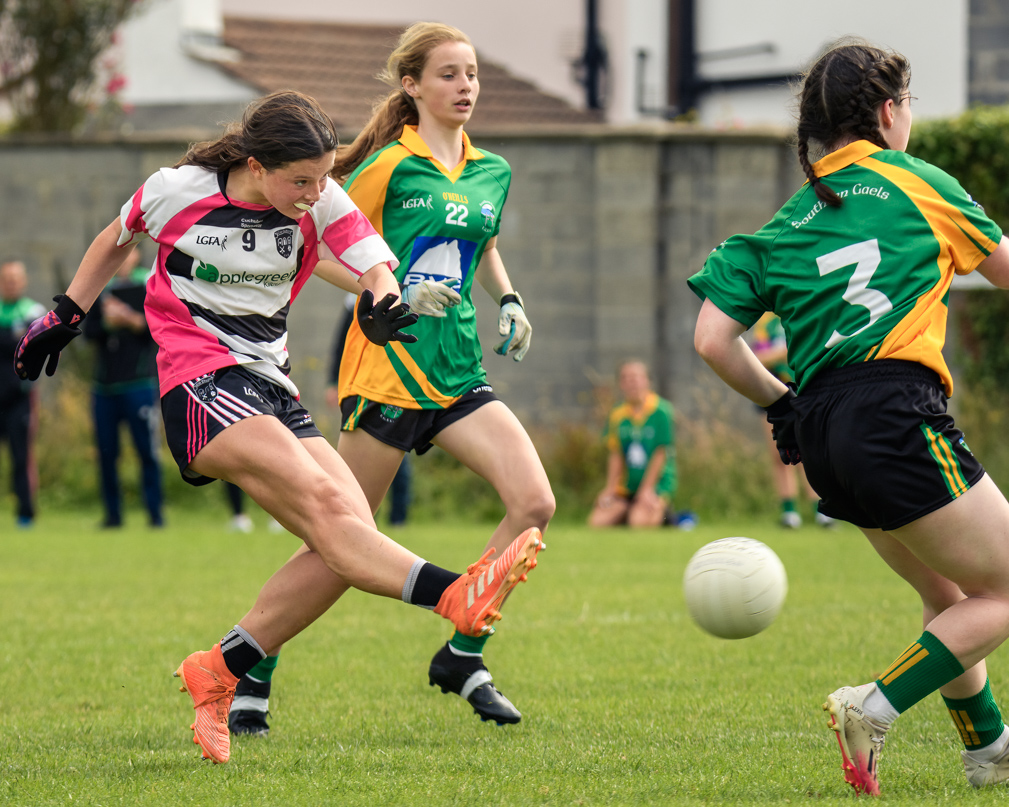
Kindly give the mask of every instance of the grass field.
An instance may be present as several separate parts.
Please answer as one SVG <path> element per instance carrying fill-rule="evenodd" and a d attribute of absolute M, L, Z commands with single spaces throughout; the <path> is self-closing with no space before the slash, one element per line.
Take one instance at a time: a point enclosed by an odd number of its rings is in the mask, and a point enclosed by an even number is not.
<path fill-rule="evenodd" d="M 263 581 L 295 548 L 294 539 L 260 530 L 248 536 L 221 532 L 223 518 L 173 510 L 167 530 L 97 531 L 91 517 L 46 514 L 30 532 L 4 528 L 0 552 L 3 629 L 0 635 L 0 803 L 20 805 L 419 805 L 824 804 L 854 799 L 840 772 L 839 755 L 819 704 L 834 687 L 868 681 L 921 632 L 916 597 L 878 560 L 855 529 L 782 531 L 767 523 L 705 523 L 691 533 L 663 530 L 634 533 L 553 526 L 540 566 L 514 597 L 485 655 L 499 686 L 526 715 L 520 725 L 502 728 L 480 721 L 460 699 L 427 686 L 427 662 L 450 632 L 447 622 L 418 609 L 354 592 L 285 649 L 274 683 L 270 738 L 237 740 L 225 767 L 203 763 L 188 728 L 192 708 L 170 673 L 186 654 L 215 643 L 245 612 Z M 708 637 L 690 622 L 682 601 L 681 576 L 690 554 L 709 539 L 740 534 L 763 540 L 777 550 L 790 575 L 789 597 L 777 623 L 758 637 L 733 643 Z M 972 804 L 1004 801 L 1005 791 L 975 793 L 965 782 L 954 728 L 936 695 L 904 715 L 891 732 L 881 765 L 882 799 L 889 804 Z M 490 527 L 412 525 L 395 536 L 432 562 L 458 569 L 475 559 Z M 991 660 L 996 697 L 1009 691 L 1006 658 L 1002 649 Z"/>

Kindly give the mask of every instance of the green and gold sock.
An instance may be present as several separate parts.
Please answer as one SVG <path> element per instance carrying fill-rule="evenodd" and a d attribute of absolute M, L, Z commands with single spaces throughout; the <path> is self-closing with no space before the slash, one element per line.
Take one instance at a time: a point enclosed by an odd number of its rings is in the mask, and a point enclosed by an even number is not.
<path fill-rule="evenodd" d="M 1004 729 L 1003 718 L 991 692 L 990 683 L 987 679 L 983 689 L 972 697 L 964 699 L 953 699 L 942 696 L 966 749 L 971 750 L 989 745 L 1000 737 Z"/>
<path fill-rule="evenodd" d="M 926 630 L 917 642 L 908 647 L 875 682 L 881 692 L 898 712 L 902 713 L 929 694 L 963 674 L 964 670 L 958 659 L 933 635 Z"/>

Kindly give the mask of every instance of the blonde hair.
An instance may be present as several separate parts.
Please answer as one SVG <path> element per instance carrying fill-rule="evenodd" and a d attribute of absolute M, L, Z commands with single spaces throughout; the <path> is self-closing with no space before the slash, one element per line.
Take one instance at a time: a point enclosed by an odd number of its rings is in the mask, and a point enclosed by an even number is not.
<path fill-rule="evenodd" d="M 378 78 L 391 87 L 391 91 L 375 105 L 371 118 L 351 145 L 339 148 L 331 175 L 342 182 L 371 154 L 399 138 L 404 125 L 418 125 L 419 117 L 415 101 L 402 88 L 402 79 L 407 75 L 419 81 L 431 52 L 445 42 L 461 42 L 472 47 L 469 37 L 458 29 L 441 23 L 418 22 L 404 30 Z"/>

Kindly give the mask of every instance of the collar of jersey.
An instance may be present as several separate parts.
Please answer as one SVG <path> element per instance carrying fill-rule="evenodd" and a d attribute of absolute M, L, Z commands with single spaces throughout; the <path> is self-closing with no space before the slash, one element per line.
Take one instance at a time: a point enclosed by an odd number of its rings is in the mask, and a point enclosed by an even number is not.
<path fill-rule="evenodd" d="M 464 159 L 452 170 L 448 170 L 435 159 L 430 149 L 417 132 L 417 127 L 412 125 L 405 125 L 399 141 L 405 147 L 415 155 L 431 160 L 448 178 L 454 182 L 462 172 L 469 160 L 483 159 L 484 155 L 473 147 L 468 136 L 465 131 L 462 132 L 464 151 Z"/>
<path fill-rule="evenodd" d="M 843 147 L 829 154 L 812 165 L 817 177 L 823 177 L 847 167 L 881 150 L 878 146 L 865 140 L 858 140 Z"/>

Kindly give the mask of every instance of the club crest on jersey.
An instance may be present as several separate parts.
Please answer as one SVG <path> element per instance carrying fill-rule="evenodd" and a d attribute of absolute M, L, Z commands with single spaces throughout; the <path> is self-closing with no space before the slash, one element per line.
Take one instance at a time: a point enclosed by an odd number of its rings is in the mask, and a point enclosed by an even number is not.
<path fill-rule="evenodd" d="M 194 276 L 199 279 L 213 283 L 217 282 L 220 276 L 219 270 L 215 266 L 200 261 L 194 271 Z"/>
<path fill-rule="evenodd" d="M 278 253 L 285 259 L 290 257 L 293 251 L 293 230 L 288 228 L 275 231 L 276 246 Z"/>
<path fill-rule="evenodd" d="M 483 230 L 487 232 L 492 232 L 496 218 L 496 211 L 494 205 L 490 202 L 485 200 L 480 203 L 480 213 L 483 218 Z"/>
<path fill-rule="evenodd" d="M 218 393 L 213 374 L 205 374 L 191 382 L 193 392 L 202 402 L 207 403 L 213 402 L 217 397 Z"/>
<path fill-rule="evenodd" d="M 398 419 L 403 413 L 403 408 L 395 406 L 383 404 L 380 408 L 380 415 L 382 419 L 388 422 L 392 422 Z"/>

